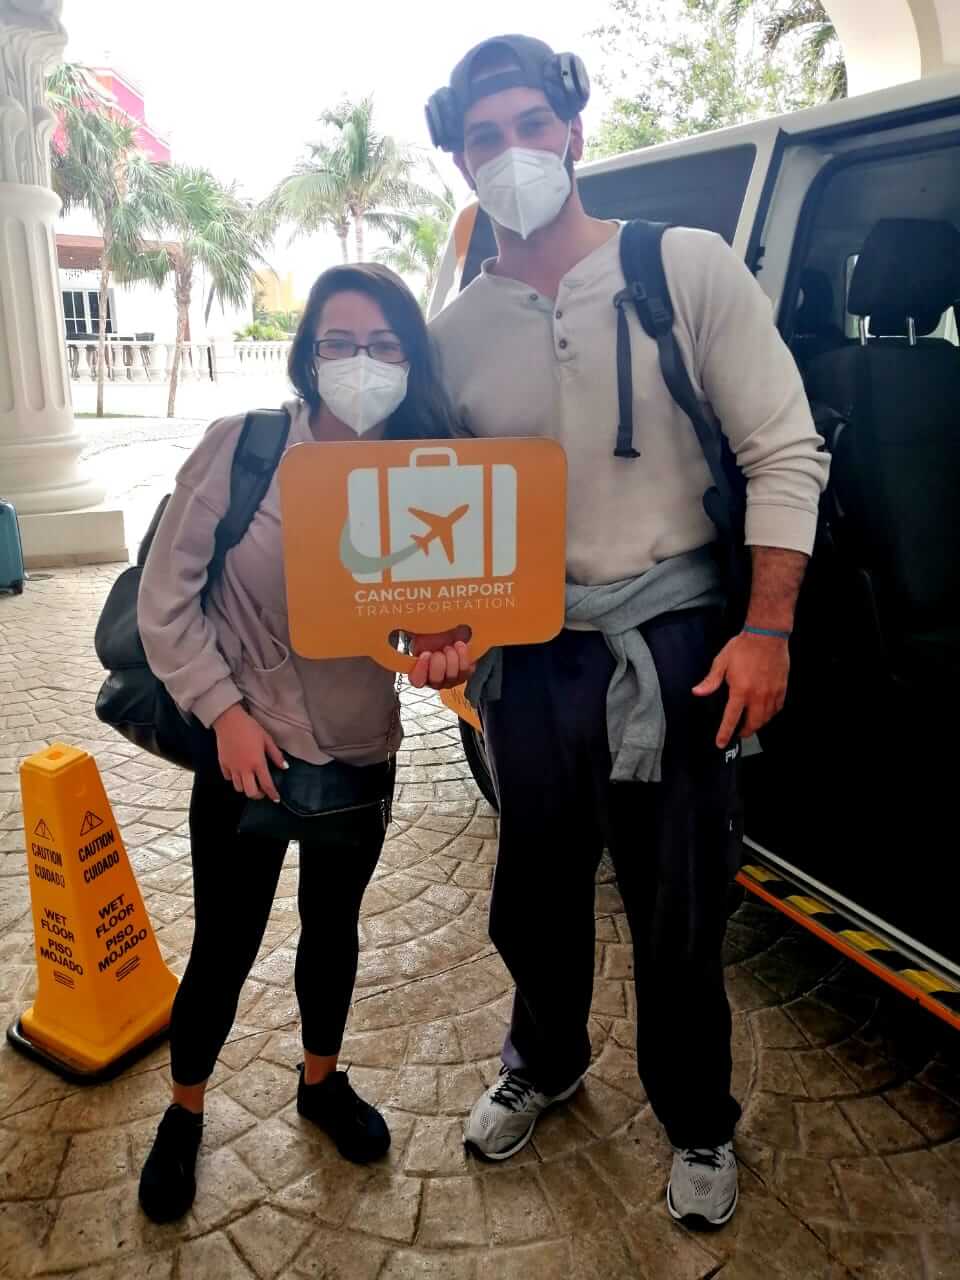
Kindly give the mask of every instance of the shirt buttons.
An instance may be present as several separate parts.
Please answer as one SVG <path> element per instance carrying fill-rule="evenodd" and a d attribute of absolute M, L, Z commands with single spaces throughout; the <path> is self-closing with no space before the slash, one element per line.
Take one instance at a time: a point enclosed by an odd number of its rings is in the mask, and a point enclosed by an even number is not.
<path fill-rule="evenodd" d="M 561 338 L 558 343 L 559 350 L 566 350 L 568 346 L 568 342 L 566 338 Z"/>
<path fill-rule="evenodd" d="M 563 315 L 562 309 L 558 309 L 555 314 L 555 318 L 558 320 L 562 319 Z"/>
<path fill-rule="evenodd" d="M 539 295 L 536 293 L 531 293 L 529 296 L 529 301 L 533 302 L 537 302 L 539 299 Z"/>

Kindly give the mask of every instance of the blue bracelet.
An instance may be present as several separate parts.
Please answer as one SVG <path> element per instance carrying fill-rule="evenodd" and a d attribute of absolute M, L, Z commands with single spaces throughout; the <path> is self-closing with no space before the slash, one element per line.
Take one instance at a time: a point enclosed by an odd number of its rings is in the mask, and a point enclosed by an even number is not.
<path fill-rule="evenodd" d="M 790 640 L 791 632 L 762 628 L 747 625 L 744 625 L 741 630 L 745 634 L 774 638 L 781 640 Z"/>

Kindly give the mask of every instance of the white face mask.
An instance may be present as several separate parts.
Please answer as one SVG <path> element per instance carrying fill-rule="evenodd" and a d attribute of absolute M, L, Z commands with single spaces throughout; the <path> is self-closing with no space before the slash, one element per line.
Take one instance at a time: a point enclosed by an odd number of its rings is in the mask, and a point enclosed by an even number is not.
<path fill-rule="evenodd" d="M 360 436 L 385 420 L 402 404 L 407 392 L 408 368 L 402 365 L 388 364 L 359 353 L 355 357 L 334 361 L 316 360 L 317 388 L 322 400 L 337 418 Z"/>
<path fill-rule="evenodd" d="M 549 151 L 512 147 L 480 167 L 475 176 L 478 198 L 482 207 L 497 224 L 518 234 L 524 239 L 556 218 L 571 194 L 571 180 L 565 165 L 571 134 L 569 125 L 567 140 L 561 157 Z"/>

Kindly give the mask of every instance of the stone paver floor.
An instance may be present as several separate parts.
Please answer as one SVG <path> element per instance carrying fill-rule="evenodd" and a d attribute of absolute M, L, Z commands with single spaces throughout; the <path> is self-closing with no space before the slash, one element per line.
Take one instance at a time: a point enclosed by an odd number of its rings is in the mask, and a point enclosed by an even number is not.
<path fill-rule="evenodd" d="M 729 923 L 727 978 L 734 1014 L 735 1086 L 746 1107 L 739 1140 L 744 1198 L 735 1221 L 721 1233 L 694 1237 L 670 1223 L 662 1205 L 669 1153 L 635 1075 L 630 942 L 616 887 L 602 870 L 597 895 L 598 931 L 593 1063 L 585 1087 L 568 1106 L 544 1118 L 529 1149 L 503 1167 L 468 1160 L 461 1145 L 462 1116 L 494 1073 L 510 1005 L 510 982 L 486 936 L 486 910 L 495 854 L 496 821 L 470 781 L 452 718 L 434 699 L 408 692 L 396 821 L 363 909 L 360 978 L 343 1056 L 359 1089 L 386 1110 L 395 1140 L 388 1160 L 369 1170 L 348 1165 L 294 1113 L 297 1018 L 291 979 L 297 933 L 295 855 L 284 871 L 267 935 L 211 1089 L 196 1207 L 182 1224 L 155 1228 L 136 1209 L 136 1176 L 169 1090 L 164 1048 L 109 1085 L 77 1089 L 4 1048 L 0 1049 L 0 1276 L 66 1274 L 87 1280 L 313 1277 L 317 1280 L 588 1280 L 676 1280 L 862 1277 L 939 1280 L 960 1276 L 960 1061 L 956 1037 L 764 906 L 745 901 Z M 84 746 L 97 757 L 165 957 L 176 972 L 183 969 L 191 938 L 190 868 L 185 827 L 189 777 L 141 755 L 97 723 L 91 708 L 101 676 L 91 641 L 96 614 L 116 569 L 59 570 L 31 582 L 22 599 L 0 597 L 0 1015 L 5 1026 L 29 1003 L 34 977 L 32 932 L 16 770 L 20 758 L 58 738 Z"/>

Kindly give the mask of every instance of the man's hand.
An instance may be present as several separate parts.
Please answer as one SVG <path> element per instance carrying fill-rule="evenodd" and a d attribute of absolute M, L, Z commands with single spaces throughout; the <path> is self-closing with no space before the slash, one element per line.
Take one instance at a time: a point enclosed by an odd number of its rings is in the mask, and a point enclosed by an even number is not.
<path fill-rule="evenodd" d="M 695 695 L 705 697 L 717 692 L 725 681 L 729 691 L 724 715 L 716 739 L 717 748 L 726 749 L 743 716 L 740 737 L 748 737 L 767 724 L 782 707 L 785 699 L 790 665 L 788 641 L 774 638 L 740 634 L 728 642 L 716 657 L 706 678 L 692 690 Z"/>
<path fill-rule="evenodd" d="M 436 689 L 446 689 L 465 683 L 474 672 L 475 666 L 470 659 L 467 642 L 470 636 L 469 628 L 462 626 L 443 633 L 416 635 L 412 637 L 412 652 L 418 659 L 409 677 L 411 687 L 422 688 L 428 685 Z"/>
<path fill-rule="evenodd" d="M 696 696 L 705 697 L 717 692 L 725 681 L 729 690 L 725 712 L 716 740 L 717 747 L 725 750 L 742 719 L 739 735 L 747 738 L 768 723 L 784 704 L 790 667 L 788 640 L 742 633 L 728 642 L 716 657 L 707 676 L 693 691 Z M 790 634 L 792 628 L 796 603 L 808 561 L 806 554 L 781 548 L 755 546 L 751 548 L 752 578 L 747 624 Z"/>

